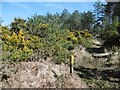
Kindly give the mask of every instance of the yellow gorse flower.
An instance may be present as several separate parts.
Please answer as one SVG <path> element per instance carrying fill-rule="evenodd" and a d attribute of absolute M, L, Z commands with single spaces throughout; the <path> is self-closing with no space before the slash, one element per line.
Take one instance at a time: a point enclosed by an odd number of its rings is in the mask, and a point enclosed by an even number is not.
<path fill-rule="evenodd" d="M 24 38 L 23 33 L 23 31 L 21 29 L 18 34 L 18 38 L 21 39 L 23 39 Z"/>
<path fill-rule="evenodd" d="M 23 35 L 23 31 L 21 29 L 19 32 L 19 35 Z"/>
<path fill-rule="evenodd" d="M 69 37 L 75 37 L 73 33 L 71 32 L 69 32 Z"/>
<path fill-rule="evenodd" d="M 13 31 L 12 36 L 13 39 L 17 39 L 17 36 L 15 32 L 14 33 Z"/>
<path fill-rule="evenodd" d="M 10 59 L 19 60 L 21 60 L 25 59 L 29 56 L 30 56 L 31 53 L 32 55 L 33 50 L 28 47 L 28 42 L 29 44 L 31 40 L 25 39 L 25 35 L 24 37 L 23 32 L 21 29 L 17 35 L 15 32 L 10 32 L 10 31 L 6 29 L 2 29 L 1 33 L 2 33 L 3 46 L 2 50 L 5 51 L 9 51 L 13 54 L 11 54 Z M 26 35 L 25 32 L 24 34 Z"/>
<path fill-rule="evenodd" d="M 78 40 L 75 36 L 73 32 L 69 32 L 69 34 L 68 38 L 70 38 L 77 43 L 78 41 Z"/>
<path fill-rule="evenodd" d="M 23 50 L 28 50 L 28 47 L 26 46 L 24 46 Z"/>

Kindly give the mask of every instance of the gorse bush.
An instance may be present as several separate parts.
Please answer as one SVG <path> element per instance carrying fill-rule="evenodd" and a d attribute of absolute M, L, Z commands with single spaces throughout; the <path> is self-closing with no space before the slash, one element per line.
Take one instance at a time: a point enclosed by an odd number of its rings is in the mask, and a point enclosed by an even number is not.
<path fill-rule="evenodd" d="M 2 36 L 2 40 L 3 40 L 5 44 L 11 44 L 11 45 L 16 47 L 16 49 L 23 49 L 26 45 L 27 47 L 27 45 L 29 42 L 29 40 L 25 40 L 25 35 L 24 37 L 23 32 L 21 29 L 18 34 L 18 36 L 15 32 L 9 33 L 3 32 Z M 9 49 L 9 48 L 8 47 L 8 49 Z"/>
<path fill-rule="evenodd" d="M 35 50 L 43 47 L 44 42 L 43 38 L 41 38 L 37 36 L 33 35 L 29 35 L 29 44 L 27 46 L 31 49 Z"/>
<path fill-rule="evenodd" d="M 48 56 L 52 56 L 54 61 L 57 63 L 66 62 L 66 61 L 68 58 L 70 54 L 71 50 L 73 50 L 77 45 L 82 44 L 84 44 L 82 45 L 88 47 L 93 43 L 91 42 L 90 42 L 92 38 L 92 35 L 88 32 L 86 31 L 87 34 L 84 35 L 80 34 L 80 33 L 79 31 L 79 36 L 76 36 L 76 32 L 72 32 L 68 30 L 62 29 L 49 28 L 49 29 L 45 31 L 47 32 L 43 32 L 48 36 L 44 37 L 44 43 L 45 41 L 44 46 L 45 54 Z"/>
<path fill-rule="evenodd" d="M 38 26 L 29 26 L 28 31 L 29 29 L 30 34 L 36 35 L 37 36 L 44 37 L 44 31 L 48 29 L 48 24 L 40 24 L 42 23 L 38 24 Z"/>
<path fill-rule="evenodd" d="M 2 48 L 4 52 L 10 52 L 11 53 L 8 57 L 9 59 L 14 60 L 23 60 L 29 57 L 29 55 L 31 55 L 33 50 L 29 48 L 28 49 L 29 41 L 30 40 L 25 40 L 25 35 L 24 37 L 23 32 L 21 29 L 18 34 L 18 35 L 14 32 L 10 32 L 10 31 L 6 29 L 6 30 L 2 28 L 2 42 L 3 48 Z"/>
<path fill-rule="evenodd" d="M 69 30 L 68 36 L 68 40 L 73 42 L 74 43 L 78 43 L 78 38 L 76 37 L 75 36 L 74 32 L 70 32 Z"/>
<path fill-rule="evenodd" d="M 80 44 L 86 47 L 89 47 L 93 44 L 92 39 L 93 35 L 88 32 L 88 30 L 82 30 L 78 31 L 70 32 L 68 36 L 69 38 L 68 39 L 72 41 L 72 42 L 76 44 Z"/>
<path fill-rule="evenodd" d="M 68 48 L 69 48 L 71 44 L 72 46 L 72 42 L 68 41 L 67 42 L 67 37 L 68 33 L 67 30 L 61 30 L 48 28 L 50 29 L 44 33 L 48 34 L 47 35 L 44 39 L 45 41 L 44 46 L 45 54 L 48 56 L 52 56 L 54 61 L 57 63 L 65 62 L 65 60 L 67 60 L 69 52 Z"/>
<path fill-rule="evenodd" d="M 92 46 L 93 44 L 92 39 L 93 35 L 88 32 L 90 31 L 86 30 L 81 30 L 79 33 L 79 38 L 78 36 L 79 40 L 79 44 L 83 45 L 83 46 L 88 48 Z"/>
<path fill-rule="evenodd" d="M 9 28 L 5 27 L 1 27 L 1 29 L 0 33 L 2 33 L 2 36 L 3 54 L 7 53 L 7 55 L 3 55 L 3 60 L 9 59 L 12 60 L 24 60 L 30 57 L 34 52 L 41 51 L 43 56 L 44 54 L 46 58 L 47 57 L 52 57 L 52 60 L 56 63 L 60 64 L 62 62 L 66 62 L 68 59 L 70 55 L 71 50 L 73 50 L 77 45 L 81 44 L 84 46 L 88 47 L 92 38 L 92 36 L 87 30 L 83 30 L 77 31 L 79 30 L 74 30 L 72 31 L 60 28 L 58 27 L 60 26 L 49 26 L 53 24 L 48 24 L 48 23 L 41 20 L 43 19 L 38 16 L 34 17 L 28 19 L 27 23 L 26 20 L 19 18 L 15 18 L 13 22 L 11 23 L 11 27 Z"/>
<path fill-rule="evenodd" d="M 49 26 L 50 25 L 46 22 L 42 22 L 42 19 L 38 17 L 40 16 L 35 16 L 37 15 L 34 16 L 30 18 L 28 18 L 28 20 L 26 24 L 27 24 L 27 30 L 28 30 L 30 34 L 42 37 L 44 37 L 44 33 L 46 29 L 47 30 Z"/>
<path fill-rule="evenodd" d="M 25 31 L 27 26 L 26 25 L 26 20 L 23 19 L 19 17 L 18 18 L 14 18 L 14 20 L 15 21 L 11 22 L 10 27 L 11 25 L 11 29 L 10 30 L 16 33 L 17 35 L 18 33 L 21 29 L 24 31 Z"/>

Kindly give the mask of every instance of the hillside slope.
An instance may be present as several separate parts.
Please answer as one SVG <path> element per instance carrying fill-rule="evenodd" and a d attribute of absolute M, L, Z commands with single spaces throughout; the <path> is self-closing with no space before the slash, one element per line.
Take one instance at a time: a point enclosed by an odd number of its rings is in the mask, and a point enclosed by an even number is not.
<path fill-rule="evenodd" d="M 2 62 L 3 68 L 0 64 L 1 68 L 0 68 L 2 72 L 3 72 L 1 78 L 2 87 L 6 87 L 6 88 L 10 87 L 19 88 L 87 88 L 87 86 L 83 80 L 82 82 L 78 75 L 73 74 L 72 77 L 69 73 L 69 67 L 64 65 L 65 64 L 57 65 L 51 62 L 47 61 L 44 62 L 24 62 L 14 63 L 10 63 Z"/>
<path fill-rule="evenodd" d="M 76 58 L 75 71 L 77 75 L 79 75 L 80 78 L 86 82 L 89 87 L 94 88 L 119 88 L 120 86 L 120 74 L 119 76 L 120 70 L 119 65 L 120 65 L 119 61 L 120 59 L 120 55 L 118 51 L 120 50 L 117 50 L 117 52 L 110 51 L 106 50 L 105 49 L 101 42 L 97 40 L 94 40 L 94 45 L 92 47 L 88 48 L 83 48 L 77 47 L 74 51 Z"/>

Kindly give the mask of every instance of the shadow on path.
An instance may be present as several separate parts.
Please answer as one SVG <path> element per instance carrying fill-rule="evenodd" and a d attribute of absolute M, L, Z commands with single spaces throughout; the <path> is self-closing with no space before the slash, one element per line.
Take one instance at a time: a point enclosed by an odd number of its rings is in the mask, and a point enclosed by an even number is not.
<path fill-rule="evenodd" d="M 105 70 L 101 71 L 97 69 L 93 69 L 87 68 L 80 66 L 78 68 L 74 68 L 75 71 L 77 71 L 77 74 L 82 78 L 90 79 L 95 78 L 93 79 L 98 79 L 99 76 L 99 79 L 104 80 L 110 81 L 111 82 L 120 83 L 120 77 L 119 73 L 120 75 L 120 70 Z M 110 80 L 109 78 L 114 78 L 114 80 Z"/>
<path fill-rule="evenodd" d="M 104 53 L 104 47 L 100 46 L 102 47 L 97 48 L 97 47 L 86 48 L 86 51 L 90 53 L 96 53 L 97 54 Z"/>

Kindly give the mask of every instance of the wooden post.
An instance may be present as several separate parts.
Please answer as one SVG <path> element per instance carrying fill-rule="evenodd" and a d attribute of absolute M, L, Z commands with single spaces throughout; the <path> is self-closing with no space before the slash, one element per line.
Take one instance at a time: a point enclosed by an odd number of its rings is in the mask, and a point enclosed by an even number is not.
<path fill-rule="evenodd" d="M 70 58 L 70 73 L 72 76 L 74 69 L 74 55 L 71 55 Z"/>

